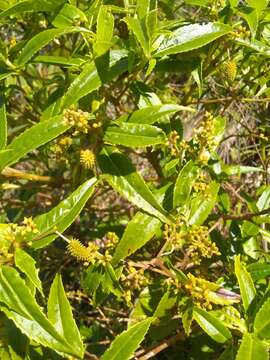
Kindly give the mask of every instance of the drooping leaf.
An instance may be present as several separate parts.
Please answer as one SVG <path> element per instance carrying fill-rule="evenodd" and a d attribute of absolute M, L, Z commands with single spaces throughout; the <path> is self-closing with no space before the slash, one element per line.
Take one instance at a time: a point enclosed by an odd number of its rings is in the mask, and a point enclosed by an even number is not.
<path fill-rule="evenodd" d="M 143 25 L 142 21 L 139 20 L 141 19 L 128 17 L 125 20 L 130 30 L 132 31 L 136 38 L 138 42 L 141 46 L 146 57 L 149 57 L 150 55 L 150 47 L 149 40 L 147 34 L 147 33 L 144 28 Z"/>
<path fill-rule="evenodd" d="M 220 23 L 208 23 L 206 24 L 194 24 L 181 27 L 173 31 L 170 35 L 165 35 L 155 54 L 156 57 L 159 57 L 193 50 L 201 47 L 232 31 L 232 28 L 228 25 Z"/>
<path fill-rule="evenodd" d="M 161 144 L 165 142 L 165 133 L 161 129 L 151 125 L 141 124 L 125 123 L 121 123 L 121 124 L 108 127 L 104 138 L 105 142 L 116 145 L 121 145 L 131 147 L 145 147 L 153 145 Z"/>
<path fill-rule="evenodd" d="M 58 273 L 55 277 L 50 290 L 48 302 L 48 318 L 49 320 L 60 335 L 73 347 L 74 351 L 78 354 L 83 354 L 84 350 L 83 345 L 78 328 L 73 317 L 71 307 L 67 299 L 64 289 L 61 277 Z"/>
<path fill-rule="evenodd" d="M 254 331 L 257 336 L 262 339 L 269 339 L 270 337 L 270 320 L 269 316 L 270 308 L 270 298 L 268 298 L 264 303 L 257 313 L 255 318 L 254 325 Z"/>
<path fill-rule="evenodd" d="M 43 145 L 52 140 L 63 133 L 71 127 L 64 124 L 62 120 L 62 116 L 57 116 L 45 121 L 36 124 L 26 130 L 18 136 L 6 147 L 4 152 L 0 152 L 0 171 L 17 161 L 29 152 Z"/>
<path fill-rule="evenodd" d="M 237 353 L 236 360 L 267 360 L 269 359 L 267 350 L 263 343 L 259 340 L 255 338 L 253 334 L 247 333 L 246 332 L 243 336 L 240 347 Z"/>
<path fill-rule="evenodd" d="M 108 82 L 122 73 L 126 71 L 128 67 L 127 58 L 127 52 L 123 50 L 115 50 L 105 54 L 97 59 L 93 62 L 87 63 L 83 68 L 82 72 L 76 78 L 72 83 L 68 89 L 63 99 L 62 107 L 68 107 L 77 102 L 78 100 L 96 90 L 103 84 Z"/>
<path fill-rule="evenodd" d="M 127 330 L 122 333 L 115 338 L 110 347 L 103 355 L 100 360 L 128 360 L 134 353 L 140 344 L 143 340 L 150 326 L 153 321 L 153 318 L 149 318 L 136 324 L 132 326 Z"/>
<path fill-rule="evenodd" d="M 270 276 L 270 264 L 264 263 L 254 263 L 247 266 L 247 269 L 251 276 L 254 282 L 255 281 L 260 280 Z"/>
<path fill-rule="evenodd" d="M 45 30 L 39 33 L 30 39 L 23 48 L 19 55 L 15 60 L 15 63 L 20 67 L 26 64 L 40 49 L 46 45 L 56 37 L 62 36 L 66 34 L 82 32 L 89 32 L 89 30 L 83 28 L 77 27 L 67 27 L 69 28 L 51 29 Z"/>
<path fill-rule="evenodd" d="M 185 204 L 189 197 L 192 187 L 193 184 L 196 179 L 198 172 L 198 168 L 191 159 L 190 161 L 186 163 L 179 173 L 177 179 L 175 183 L 173 198 L 173 204 L 174 208 Z"/>
<path fill-rule="evenodd" d="M 130 114 L 122 116 L 117 120 L 115 121 L 120 122 L 125 121 L 130 123 L 145 124 L 149 124 L 149 125 L 155 122 L 159 122 L 159 120 L 163 117 L 167 115 L 169 115 L 182 110 L 185 111 L 193 111 L 193 109 L 188 107 L 178 105 L 174 104 L 163 104 L 159 105 L 154 105 L 145 107 L 141 109 L 135 111 Z"/>
<path fill-rule="evenodd" d="M 245 267 L 241 262 L 240 260 L 240 256 L 238 255 L 235 259 L 235 272 L 238 282 L 240 289 L 242 299 L 244 308 L 247 313 L 247 311 L 256 294 L 256 290 L 252 280 L 251 276 L 248 272 Z"/>
<path fill-rule="evenodd" d="M 15 269 L 7 266 L 2 266 L 0 270 L 0 294 L 1 310 L 5 313 L 7 317 L 13 321 L 20 330 L 32 340 L 46 347 L 52 348 L 54 350 L 61 353 L 72 355 L 81 359 L 83 355 L 81 349 L 74 348 L 65 338 L 61 336 L 41 310 L 35 299 L 28 288 Z"/>
<path fill-rule="evenodd" d="M 46 235 L 46 234 L 55 230 L 62 232 L 69 227 L 79 214 L 87 201 L 93 193 L 97 182 L 97 178 L 93 178 L 88 180 L 80 186 L 70 195 L 47 213 L 38 216 L 33 219 L 39 231 L 38 237 L 41 239 L 37 240 L 34 240 L 31 246 L 34 248 L 41 248 L 47 245 L 53 241 L 57 237 L 58 236 L 54 233 L 50 235 Z"/>
<path fill-rule="evenodd" d="M 15 254 L 15 263 L 16 267 L 22 271 L 28 278 L 31 282 L 40 292 L 43 296 L 42 284 L 39 278 L 38 274 L 38 270 L 35 265 L 35 260 L 27 253 L 23 250 L 19 248 L 17 248 Z"/>
<path fill-rule="evenodd" d="M 203 330 L 214 340 L 219 343 L 223 343 L 230 339 L 231 338 L 231 334 L 229 330 L 223 325 L 222 321 L 218 319 L 208 312 L 200 308 L 194 308 L 193 312 L 193 316 L 194 318 Z"/>
<path fill-rule="evenodd" d="M 212 182 L 209 186 L 209 191 L 207 195 L 208 196 L 202 195 L 200 195 L 191 201 L 191 209 L 190 213 L 189 224 L 193 224 L 200 225 L 205 221 L 215 205 L 219 188 L 219 184 L 214 182 Z"/>
<path fill-rule="evenodd" d="M 97 29 L 95 42 L 93 46 L 94 52 L 96 56 L 100 56 L 104 54 L 104 53 L 108 51 L 112 44 L 113 33 L 114 27 L 114 19 L 113 15 L 109 12 L 107 7 L 105 6 L 100 6 L 98 15 L 97 20 Z"/>
<path fill-rule="evenodd" d="M 7 125 L 6 112 L 4 100 L 0 93 L 0 150 L 4 149 L 6 147 L 7 137 Z"/>
<path fill-rule="evenodd" d="M 136 171 L 129 159 L 116 149 L 111 147 L 104 147 L 98 157 L 98 161 L 103 174 L 102 177 L 119 193 L 139 208 L 143 210 L 165 222 L 170 222 L 166 211 L 162 208 L 153 195 L 141 176 Z"/>
<path fill-rule="evenodd" d="M 27 0 L 25 1 L 20 1 L 13 4 L 2 12 L 0 14 L 0 19 L 25 12 L 30 12 L 49 11 L 53 11 L 60 7 L 64 2 L 66 0 Z"/>
<path fill-rule="evenodd" d="M 87 17 L 85 15 L 83 11 L 82 11 L 78 8 L 70 4 L 64 4 L 60 11 L 54 19 L 52 23 L 55 27 L 63 28 L 71 26 L 80 21 L 85 22 L 87 21 Z"/>
<path fill-rule="evenodd" d="M 123 235 L 116 247 L 112 262 L 116 264 L 121 260 L 132 254 L 145 245 L 148 241 L 152 239 L 161 226 L 161 221 L 155 217 L 149 215 L 145 213 L 139 212 L 130 220 L 127 226 Z"/>

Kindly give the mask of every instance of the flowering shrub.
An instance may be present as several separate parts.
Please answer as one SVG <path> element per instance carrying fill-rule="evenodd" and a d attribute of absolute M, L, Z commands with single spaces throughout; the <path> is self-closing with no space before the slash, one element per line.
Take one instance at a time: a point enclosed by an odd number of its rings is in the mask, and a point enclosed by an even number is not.
<path fill-rule="evenodd" d="M 0 190 L 1 194 L 0 217 L 0 359 L 99 359 L 106 360 L 151 359 L 191 359 L 212 359 L 267 360 L 270 343 L 269 250 L 270 229 L 269 140 L 269 86 L 270 22 L 268 0 L 226 1 L 190 0 L 125 0 L 121 1 L 93 0 L 0 0 L 1 47 L 0 52 Z"/>

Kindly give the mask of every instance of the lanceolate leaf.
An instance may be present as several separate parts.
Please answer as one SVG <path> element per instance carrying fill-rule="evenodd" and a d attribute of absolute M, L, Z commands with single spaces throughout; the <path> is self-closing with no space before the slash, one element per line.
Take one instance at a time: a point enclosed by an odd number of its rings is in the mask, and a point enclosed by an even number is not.
<path fill-rule="evenodd" d="M 257 313 L 255 318 L 254 327 L 254 331 L 259 338 L 264 339 L 270 339 L 270 320 L 269 316 L 270 312 L 270 298 L 268 298 Z"/>
<path fill-rule="evenodd" d="M 245 267 L 241 262 L 240 260 L 240 256 L 237 256 L 235 260 L 235 272 L 238 282 L 240 289 L 242 299 L 244 308 L 247 313 L 247 311 L 256 294 L 256 290 L 253 283 L 251 276 L 248 272 Z"/>
<path fill-rule="evenodd" d="M 158 57 L 189 51 L 199 48 L 232 31 L 232 28 L 228 25 L 220 23 L 209 23 L 205 24 L 195 24 L 184 26 L 173 31 L 170 35 L 165 35 L 163 40 L 156 51 L 155 56 Z"/>
<path fill-rule="evenodd" d="M 195 180 L 197 176 L 198 172 L 198 168 L 191 159 L 190 161 L 186 163 L 179 173 L 175 184 L 173 198 L 173 204 L 174 208 L 184 204 L 188 199 L 192 188 L 193 183 Z"/>
<path fill-rule="evenodd" d="M 16 267 L 22 271 L 28 277 L 31 282 L 40 292 L 43 295 L 42 285 L 38 275 L 38 270 L 35 265 L 35 260 L 27 253 L 23 250 L 19 248 L 17 248 L 15 254 L 15 263 Z"/>
<path fill-rule="evenodd" d="M 65 125 L 62 120 L 62 116 L 57 116 L 45 121 L 38 123 L 25 131 L 17 137 L 6 147 L 5 152 L 0 153 L 0 171 L 4 169 L 5 167 L 14 163 L 29 152 L 43 145 L 52 140 L 70 128 L 70 126 Z"/>
<path fill-rule="evenodd" d="M 65 95 L 62 103 L 62 107 L 68 107 L 76 102 L 83 97 L 98 89 L 101 85 L 110 81 L 115 77 L 126 71 L 128 67 L 127 56 L 127 52 L 123 50 L 118 50 L 109 52 L 100 57 L 94 62 L 89 63 L 84 66 L 82 71 L 78 77 L 74 80 L 68 89 Z"/>
<path fill-rule="evenodd" d="M 142 21 L 141 21 L 137 18 L 133 18 L 129 17 L 125 19 L 125 20 L 129 28 L 134 34 L 137 40 L 141 46 L 143 50 L 146 57 L 149 57 L 150 55 L 150 47 L 149 40 L 147 34 L 147 33 L 143 27 Z"/>
<path fill-rule="evenodd" d="M 104 54 L 111 47 L 114 27 L 114 19 L 113 15 L 109 12 L 107 7 L 105 6 L 101 6 L 99 10 L 99 12 L 97 20 L 97 25 L 96 40 L 94 44 L 94 51 L 97 56 L 100 56 Z"/>
<path fill-rule="evenodd" d="M 128 224 L 123 235 L 118 244 L 115 251 L 113 258 L 113 264 L 117 264 L 120 260 L 124 259 L 129 256 L 135 252 L 147 243 L 156 233 L 160 228 L 162 224 L 160 220 L 155 217 L 149 215 L 145 213 L 138 212 L 131 220 Z"/>
<path fill-rule="evenodd" d="M 56 37 L 58 37 L 67 34 L 77 32 L 89 32 L 89 30 L 83 28 L 77 27 L 68 27 L 70 28 L 51 29 L 45 30 L 31 38 L 23 48 L 21 52 L 15 61 L 15 62 L 18 66 L 22 66 L 26 64 L 40 49 L 46 45 Z"/>
<path fill-rule="evenodd" d="M 217 342 L 221 343 L 225 342 L 231 338 L 231 334 L 230 332 L 223 324 L 220 320 L 216 318 L 208 312 L 200 308 L 194 308 L 193 312 L 193 316 L 194 318 L 200 326 L 211 338 Z"/>
<path fill-rule="evenodd" d="M 71 308 L 66 296 L 63 285 L 62 280 L 60 275 L 56 275 L 56 276 L 51 287 L 48 302 L 48 318 L 55 328 L 60 335 L 67 340 L 67 341 L 74 349 L 78 354 L 83 354 L 84 350 L 82 341 L 80 335 L 79 331 L 73 318 Z"/>
<path fill-rule="evenodd" d="M 215 205 L 219 188 L 219 184 L 214 182 L 212 182 L 209 186 L 209 191 L 206 197 L 205 195 L 201 195 L 191 201 L 191 209 L 189 221 L 189 224 L 193 224 L 200 225 L 205 221 Z"/>
<path fill-rule="evenodd" d="M 13 320 L 17 327 L 32 340 L 46 347 L 52 348 L 54 350 L 61 353 L 65 353 L 80 358 L 83 356 L 81 349 L 76 348 L 69 343 L 67 339 L 60 335 L 53 325 L 46 317 L 39 307 L 30 291 L 15 269 L 3 265 L 0 270 L 0 293 L 1 311 L 3 311 L 9 319 Z"/>
<path fill-rule="evenodd" d="M 263 343 L 259 340 L 255 338 L 253 334 L 247 333 L 245 333 L 241 342 L 241 344 L 236 357 L 236 360 L 267 360 L 269 359 L 267 350 Z"/>
<path fill-rule="evenodd" d="M 103 173 L 102 177 L 118 192 L 139 208 L 143 210 L 165 222 L 169 222 L 166 211 L 161 207 L 140 175 L 136 171 L 129 159 L 117 150 L 111 147 L 104 147 L 98 158 L 100 167 Z"/>
<path fill-rule="evenodd" d="M 127 123 L 123 123 L 119 125 L 110 126 L 107 130 L 105 134 L 104 140 L 109 143 L 117 145 L 121 145 L 131 147 L 145 147 L 147 146 L 161 144 L 165 142 L 165 133 L 160 129 L 154 126 L 150 125 L 140 124 Z"/>
<path fill-rule="evenodd" d="M 7 137 L 7 123 L 5 105 L 4 100 L 2 96 L 0 94 L 0 150 L 4 149 L 6 145 Z"/>
<path fill-rule="evenodd" d="M 33 219 L 39 231 L 38 237 L 41 239 L 33 241 L 32 248 L 41 248 L 47 245 L 53 241 L 57 236 L 56 234 L 46 236 L 46 233 L 56 231 L 62 232 L 69 227 L 79 214 L 87 201 L 93 193 L 97 182 L 97 178 L 92 178 L 84 183 L 74 191 L 71 195 L 61 202 L 54 208 L 48 212 Z"/>
<path fill-rule="evenodd" d="M 115 338 L 110 347 L 104 354 L 101 358 L 101 360 L 129 360 L 143 340 L 150 326 L 153 321 L 153 318 L 149 318 L 145 320 L 132 326 L 121 334 Z"/>
<path fill-rule="evenodd" d="M 162 105 L 158 105 L 148 106 L 144 108 L 135 111 L 128 115 L 124 115 L 116 121 L 119 122 L 125 121 L 131 123 L 145 124 L 149 124 L 149 125 L 155 122 L 157 122 L 163 117 L 167 115 L 169 115 L 182 110 L 192 111 L 194 110 L 188 107 L 171 104 L 164 104 Z"/>
<path fill-rule="evenodd" d="M 0 19 L 13 15 L 19 14 L 25 12 L 30 12 L 35 11 L 33 12 L 44 11 L 53 11 L 60 7 L 64 2 L 66 0 L 25 0 L 27 1 L 23 1 L 17 2 L 13 5 L 4 11 L 0 13 Z"/>

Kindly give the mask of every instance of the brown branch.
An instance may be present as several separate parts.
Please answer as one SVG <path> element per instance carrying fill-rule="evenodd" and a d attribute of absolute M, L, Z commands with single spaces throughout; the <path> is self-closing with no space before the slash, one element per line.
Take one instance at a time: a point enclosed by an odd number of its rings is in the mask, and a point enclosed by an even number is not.
<path fill-rule="evenodd" d="M 258 212 L 251 213 L 239 214 L 241 215 L 233 214 L 223 214 L 225 215 L 221 214 L 220 217 L 224 220 L 249 220 L 253 218 L 261 215 L 265 215 L 269 213 L 270 213 L 270 207 L 268 208 Z"/>

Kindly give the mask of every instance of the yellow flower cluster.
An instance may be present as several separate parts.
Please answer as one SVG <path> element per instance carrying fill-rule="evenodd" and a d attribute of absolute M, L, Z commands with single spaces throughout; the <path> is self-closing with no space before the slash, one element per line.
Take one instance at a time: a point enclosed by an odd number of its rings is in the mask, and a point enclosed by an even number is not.
<path fill-rule="evenodd" d="M 197 146 L 198 150 L 198 158 L 200 162 L 204 164 L 207 163 L 210 157 L 212 151 L 216 148 L 217 144 L 217 142 L 215 141 L 213 133 L 214 133 L 214 118 L 209 112 L 205 112 L 205 116 L 200 125 L 199 128 L 194 131 L 195 134 L 193 138 L 194 144 Z"/>
<path fill-rule="evenodd" d="M 249 30 L 245 27 L 241 25 L 238 28 L 234 29 L 233 37 L 247 38 L 250 37 L 250 33 L 251 34 Z"/>
<path fill-rule="evenodd" d="M 96 129 L 100 128 L 103 124 L 99 121 L 97 122 L 93 122 L 89 123 L 89 120 L 91 120 L 95 119 L 95 117 L 87 112 L 85 112 L 79 109 L 77 110 L 71 108 L 69 109 L 65 109 L 63 113 L 63 121 L 65 125 L 68 125 L 75 128 L 75 131 L 73 135 L 77 135 L 80 133 L 86 134 L 92 129 Z"/>
<path fill-rule="evenodd" d="M 124 288 L 123 295 L 122 293 L 123 298 L 127 303 L 131 303 L 132 292 L 136 290 L 137 290 L 141 291 L 144 287 L 148 285 L 149 282 L 147 278 L 144 274 L 144 269 L 137 269 L 131 265 L 129 263 L 128 265 L 125 269 L 125 274 L 122 273 L 121 277 L 121 281 Z"/>
<path fill-rule="evenodd" d="M 38 233 L 38 230 L 32 218 L 32 217 L 27 218 L 26 216 L 23 221 L 22 225 L 12 224 L 9 225 L 4 235 L 4 239 L 12 243 L 15 242 L 23 242 L 28 234 L 34 234 Z"/>
<path fill-rule="evenodd" d="M 115 248 L 119 241 L 119 237 L 113 232 L 108 232 L 106 235 L 106 248 L 110 250 Z"/>
<path fill-rule="evenodd" d="M 76 128 L 77 132 L 86 133 L 88 133 L 89 126 L 88 125 L 89 114 L 79 109 L 78 110 L 70 109 L 65 109 L 63 115 L 63 121 L 65 125 L 68 125 Z"/>
<path fill-rule="evenodd" d="M 220 288 L 220 286 L 216 284 L 199 277 L 196 277 L 189 273 L 187 276 L 188 277 L 188 281 L 184 286 L 185 288 L 190 294 L 196 304 L 197 305 L 203 308 L 213 309 L 212 308 L 212 303 L 211 296 L 209 296 Z"/>
<path fill-rule="evenodd" d="M 215 255 L 220 255 L 219 251 L 215 243 L 211 241 L 209 237 L 208 228 L 204 226 L 193 225 L 188 231 L 186 235 L 187 243 L 188 247 L 187 249 L 187 253 L 193 263 L 197 265 L 201 263 L 202 258 L 210 258 Z"/>
<path fill-rule="evenodd" d="M 171 154 L 173 156 L 178 156 L 180 151 L 179 146 L 179 141 L 180 137 L 177 132 L 178 131 L 172 130 L 174 131 L 171 131 L 166 141 L 166 146 L 168 146 Z"/>
<path fill-rule="evenodd" d="M 204 195 L 204 196 L 208 196 L 209 194 L 209 186 L 206 181 L 206 178 L 203 174 L 199 175 L 196 181 L 193 185 L 193 188 L 196 193 L 200 193 Z"/>
<path fill-rule="evenodd" d="M 164 226 L 163 235 L 164 239 L 168 246 L 171 245 L 171 250 L 172 250 L 180 248 L 184 245 L 185 239 L 184 235 L 181 231 L 181 227 L 185 224 L 184 220 L 180 219 L 178 219 L 178 221 L 174 224 L 170 225 L 166 224 Z"/>
<path fill-rule="evenodd" d="M 96 158 L 95 159 L 95 155 L 92 150 L 87 149 L 85 150 L 81 150 L 80 153 L 80 162 L 85 169 L 93 169 L 95 164 Z"/>

